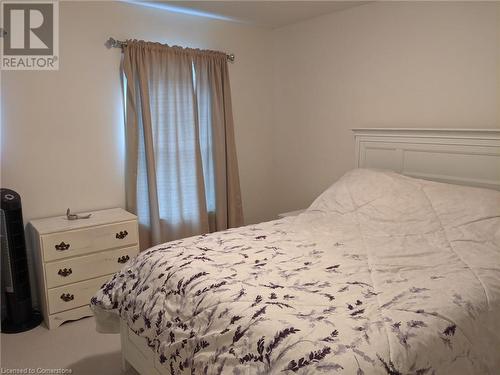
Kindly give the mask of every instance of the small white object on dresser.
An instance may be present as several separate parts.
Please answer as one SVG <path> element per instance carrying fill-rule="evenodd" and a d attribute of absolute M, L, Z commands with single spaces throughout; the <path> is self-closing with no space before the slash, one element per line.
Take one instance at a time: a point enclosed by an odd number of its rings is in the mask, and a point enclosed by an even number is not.
<path fill-rule="evenodd" d="M 305 211 L 305 209 L 299 209 L 301 210 L 297 210 L 283 213 L 278 214 L 278 218 L 281 219 L 286 217 L 290 217 L 297 216 Z"/>
<path fill-rule="evenodd" d="M 30 222 L 34 250 L 40 301 L 45 323 L 49 329 L 54 329 L 66 321 L 79 319 L 92 314 L 89 304 L 91 298 L 110 276 L 120 270 L 139 250 L 137 217 L 121 208 L 89 212 L 91 216 L 87 219 L 70 220 L 63 216 L 34 220 Z"/>

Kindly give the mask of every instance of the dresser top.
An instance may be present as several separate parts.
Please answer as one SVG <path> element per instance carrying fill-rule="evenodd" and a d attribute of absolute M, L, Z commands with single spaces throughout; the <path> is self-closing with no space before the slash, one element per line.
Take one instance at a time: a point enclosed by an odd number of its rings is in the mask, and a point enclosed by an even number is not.
<path fill-rule="evenodd" d="M 136 216 L 128 212 L 121 208 L 110 209 L 95 211 L 81 212 L 78 214 L 86 214 L 90 213 L 91 217 L 87 219 L 68 220 L 65 215 L 34 220 L 29 223 L 37 230 L 40 235 L 57 232 L 79 229 L 106 224 L 134 220 L 136 220 Z"/>

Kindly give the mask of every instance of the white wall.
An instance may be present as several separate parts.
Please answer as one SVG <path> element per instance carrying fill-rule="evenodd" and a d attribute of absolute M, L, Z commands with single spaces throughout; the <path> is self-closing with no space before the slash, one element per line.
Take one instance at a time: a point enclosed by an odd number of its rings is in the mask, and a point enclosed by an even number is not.
<path fill-rule="evenodd" d="M 479 128 L 500 127 L 499 102 L 499 86 L 500 3 L 408 2 L 374 2 L 279 29 L 274 34 L 275 65 L 274 70 L 274 191 L 277 212 L 307 207 L 316 196 L 345 172 L 354 167 L 354 144 L 351 127 L 452 127 Z"/>
<path fill-rule="evenodd" d="M 118 49 L 109 50 L 103 45 L 110 35 L 118 39 L 136 38 L 194 47 L 221 50 L 235 53 L 237 62 L 230 65 L 230 70 L 237 151 L 239 160 L 241 189 L 246 223 L 257 222 L 273 218 L 271 190 L 272 159 L 271 130 L 271 67 L 267 59 L 270 54 L 269 31 L 244 25 L 172 13 L 121 2 L 60 2 L 60 71 L 1 71 L 2 130 L 1 139 L 1 186 L 13 189 L 21 194 L 25 224 L 31 219 L 64 214 L 68 206 L 75 212 L 114 207 L 125 207 L 124 178 L 124 135 L 122 103 L 119 69 L 121 53 Z M 28 247 L 29 263 L 32 270 L 31 252 Z M 30 281 L 34 290 L 34 276 Z"/>
<path fill-rule="evenodd" d="M 106 49 L 103 44 L 109 36 L 121 39 L 133 37 L 189 46 L 230 51 L 236 54 L 237 62 L 230 65 L 236 136 L 246 223 L 272 219 L 276 213 L 307 206 L 323 190 L 354 164 L 352 127 L 500 127 L 500 46 L 500 3 L 374 2 L 272 31 L 241 24 L 176 14 L 119 2 L 60 2 L 60 70 L 54 72 L 2 71 L 2 110 L 1 185 L 18 191 L 23 197 L 25 219 L 62 214 L 68 206 L 77 211 L 124 205 L 123 148 L 123 120 L 119 74 L 120 51 Z"/>
<path fill-rule="evenodd" d="M 109 50 L 103 46 L 109 35 L 119 39 L 135 38 L 188 46 L 229 51 L 235 53 L 237 62 L 230 65 L 236 138 L 246 222 L 255 222 L 271 218 L 272 214 L 269 194 L 271 179 L 271 130 L 270 126 L 271 68 L 267 59 L 270 52 L 269 31 L 244 25 L 179 14 L 120 2 L 60 2 L 60 70 L 48 72 L 34 71 L 2 71 L 2 145 L 1 150 L 2 186 L 12 188 L 22 195 L 25 221 L 35 218 L 63 214 L 68 206 L 77 211 L 124 206 L 124 140 L 122 102 L 119 71 L 120 53 L 118 49 Z"/>

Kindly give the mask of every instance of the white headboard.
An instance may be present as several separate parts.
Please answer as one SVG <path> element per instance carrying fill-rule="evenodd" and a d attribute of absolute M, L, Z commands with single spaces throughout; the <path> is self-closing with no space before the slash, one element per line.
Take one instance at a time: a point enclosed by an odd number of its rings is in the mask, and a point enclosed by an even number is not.
<path fill-rule="evenodd" d="M 457 184 L 490 188 L 500 190 L 500 129 L 471 130 L 467 129 L 402 129 L 376 128 L 374 129 L 353 129 L 355 135 L 356 149 L 356 167 L 363 168 L 378 168 L 389 169 L 410 176 L 425 179 Z"/>

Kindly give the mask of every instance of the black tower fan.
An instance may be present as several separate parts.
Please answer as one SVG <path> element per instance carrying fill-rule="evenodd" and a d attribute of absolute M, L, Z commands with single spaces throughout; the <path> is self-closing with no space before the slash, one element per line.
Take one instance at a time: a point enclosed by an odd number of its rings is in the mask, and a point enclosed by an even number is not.
<path fill-rule="evenodd" d="M 22 213 L 21 199 L 18 193 L 12 190 L 0 188 L 1 203 L 0 220 L 1 230 L 2 282 L 4 285 L 5 300 L 1 302 L 6 308 L 6 317 L 1 323 L 1 331 L 5 333 L 14 333 L 26 331 L 39 325 L 41 321 L 41 316 L 39 312 L 33 310 L 32 305 L 28 266 L 26 251 Z"/>

